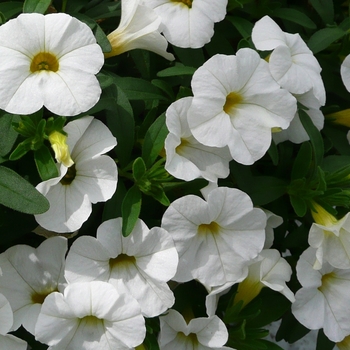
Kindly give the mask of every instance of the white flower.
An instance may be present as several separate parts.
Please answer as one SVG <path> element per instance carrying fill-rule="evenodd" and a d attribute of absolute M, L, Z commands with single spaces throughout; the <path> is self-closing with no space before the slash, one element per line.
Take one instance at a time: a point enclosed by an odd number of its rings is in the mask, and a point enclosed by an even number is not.
<path fill-rule="evenodd" d="M 104 54 L 106 58 L 118 55 L 134 49 L 145 49 L 156 53 L 169 60 L 174 60 L 174 56 L 166 51 L 168 45 L 167 41 L 160 33 L 161 18 L 151 9 L 140 4 L 140 0 L 121 0 L 121 19 L 118 28 L 112 32 L 107 37 L 112 45 L 112 52 Z"/>
<path fill-rule="evenodd" d="M 286 281 L 289 281 L 292 273 L 292 269 L 285 259 L 282 258 L 277 250 L 273 249 L 266 249 L 261 252 L 255 262 L 250 265 L 248 275 L 238 286 L 237 294 L 235 296 L 235 302 L 242 300 L 243 302 L 242 308 L 243 307 L 256 297 L 260 292 L 263 287 L 268 287 L 273 290 L 277 291 L 281 293 L 293 303 L 295 300 L 293 293 L 286 285 Z"/>
<path fill-rule="evenodd" d="M 325 90 L 322 79 L 320 74 L 321 68 L 317 60 L 311 51 L 302 39 L 299 34 L 292 34 L 283 32 L 277 24 L 268 16 L 265 16 L 254 24 L 252 35 L 252 39 L 255 46 L 258 50 L 274 50 L 269 57 L 269 67 L 272 75 L 277 82 L 284 88 L 294 94 L 303 94 L 312 89 L 315 96 L 323 107 L 325 103 Z"/>
<path fill-rule="evenodd" d="M 89 27 L 75 18 L 63 13 L 59 13 L 44 15 L 36 13 L 29 14 L 21 14 L 15 19 L 10 20 L 0 27 L 0 58 L 1 62 L 0 71 L 0 107 L 9 113 L 20 114 L 32 114 L 44 106 L 52 112 L 59 115 L 68 116 L 76 115 L 91 109 L 98 101 L 102 90 L 95 75 L 99 72 L 104 62 L 102 51 Z"/>
<path fill-rule="evenodd" d="M 347 90 L 350 92 L 350 55 L 348 55 L 344 60 L 341 65 L 341 71 L 340 69 L 341 77 L 341 78 Z"/>
<path fill-rule="evenodd" d="M 101 281 L 69 284 L 65 289 L 63 294 L 55 292 L 49 295 L 45 300 L 35 329 L 36 339 L 49 345 L 51 350 L 123 350 L 128 350 L 142 343 L 145 336 L 145 323 L 138 304 L 134 298 L 126 294 L 120 294 L 111 284 Z"/>
<path fill-rule="evenodd" d="M 288 128 L 286 130 L 282 130 L 273 134 L 273 139 L 276 144 L 286 140 L 289 140 L 294 143 L 299 144 L 305 141 L 309 140 L 309 136 L 305 130 L 300 120 L 298 111 L 296 113 Z M 324 116 L 320 109 L 321 105 L 319 101 L 315 96 L 312 89 L 307 92 L 300 95 L 294 94 L 298 102 L 299 102 L 308 109 L 304 111 L 306 112 L 318 130 L 322 129 L 324 125 Z"/>
<path fill-rule="evenodd" d="M 14 313 L 13 329 L 15 330 L 22 324 L 27 330 L 33 334 L 38 315 L 45 299 L 49 294 L 62 288 L 65 281 L 63 275 L 65 256 L 67 249 L 67 240 L 63 237 L 54 237 L 46 240 L 36 249 L 26 245 L 17 245 L 10 248 L 0 255 L 0 264 L 2 271 L 0 278 L 0 291 L 8 300 Z"/>
<path fill-rule="evenodd" d="M 199 177 L 202 177 L 211 182 L 216 182 L 218 178 L 226 178 L 229 174 L 229 162 L 231 158 L 230 154 L 227 148 L 208 147 L 201 144 L 193 137 L 188 125 L 187 118 L 187 113 L 192 101 L 192 97 L 188 97 L 178 100 L 169 106 L 166 112 L 166 123 L 169 133 L 165 141 L 166 159 L 165 168 L 169 173 L 177 178 L 189 181 Z"/>
<path fill-rule="evenodd" d="M 50 201 L 50 209 L 46 212 L 35 216 L 36 221 L 44 228 L 55 232 L 72 232 L 80 228 L 83 223 L 87 220 L 92 210 L 91 203 L 99 202 L 108 200 L 115 193 L 117 182 L 117 167 L 113 159 L 107 156 L 101 154 L 105 153 L 114 148 L 117 143 L 115 138 L 104 124 L 100 121 L 89 116 L 70 122 L 64 127 L 64 131 L 68 133 L 67 142 L 74 165 L 68 168 L 61 164 L 59 169 L 60 175 L 56 178 L 50 179 L 39 184 L 35 187 Z"/>
<path fill-rule="evenodd" d="M 325 335 L 334 342 L 338 342 L 344 339 L 344 337 L 350 334 L 350 269 L 338 269 L 325 262 L 320 270 L 315 270 L 313 267 L 316 250 L 310 246 L 301 256 L 297 264 L 297 277 L 302 286 L 295 296 L 296 301 L 292 305 L 292 313 L 300 323 L 312 330 L 323 328 Z"/>
<path fill-rule="evenodd" d="M 267 219 L 266 229 L 265 227 L 266 236 L 264 245 L 264 249 L 267 249 L 271 247 L 273 243 L 274 239 L 274 231 L 273 229 L 279 226 L 283 223 L 283 218 L 275 214 L 268 210 L 264 209 L 262 209 L 266 215 Z"/>
<path fill-rule="evenodd" d="M 262 210 L 254 208 L 248 195 L 237 189 L 220 187 L 209 192 L 206 201 L 194 195 L 188 195 L 174 201 L 165 212 L 162 219 L 162 226 L 170 233 L 174 240 L 176 248 L 179 254 L 179 264 L 177 272 L 173 280 L 181 282 L 197 279 L 207 288 L 224 284 L 231 281 L 238 282 L 245 278 L 248 272 L 247 264 L 259 254 L 263 247 L 265 236 L 266 216 Z"/>
<path fill-rule="evenodd" d="M 0 293 L 0 348 L 6 350 L 27 350 L 27 343 L 24 341 L 10 334 L 6 334 L 11 330 L 13 323 L 13 313 L 10 305 L 7 299 Z"/>
<path fill-rule="evenodd" d="M 239 282 L 228 282 L 220 286 L 216 286 L 208 288 L 207 287 L 208 294 L 206 297 L 205 306 L 206 304 L 206 312 L 209 317 L 215 315 L 219 299 L 222 295 L 224 295 L 229 292 L 231 288 L 234 284 Z"/>
<path fill-rule="evenodd" d="M 178 263 L 178 255 L 171 237 L 164 229 L 155 227 L 150 230 L 143 221 L 138 220 L 134 229 L 128 237 L 122 237 L 122 218 L 107 220 L 99 226 L 97 233 L 97 239 L 89 236 L 82 236 L 74 242 L 67 257 L 65 276 L 68 282 L 99 280 L 111 283 L 118 291 L 130 294 L 139 302 L 143 314 L 147 317 L 157 316 L 172 306 L 174 302 L 174 297 L 166 282 L 170 280 L 175 274 Z"/>
<path fill-rule="evenodd" d="M 316 260 L 314 266 L 315 270 L 321 268 L 324 261 L 326 261 L 333 266 L 340 269 L 350 269 L 350 212 L 348 213 L 342 218 L 338 220 L 319 205 L 313 203 L 314 207 L 317 212 L 312 211 L 313 216 L 315 221 L 310 228 L 308 242 L 310 246 L 316 249 Z"/>
<path fill-rule="evenodd" d="M 162 18 L 164 36 L 173 45 L 184 48 L 198 48 L 202 47 L 209 42 L 214 34 L 214 23 L 221 21 L 225 18 L 226 12 L 227 0 L 218 0 L 214 1 L 206 0 L 143 0 L 143 4 L 154 9 L 158 15 Z"/>
<path fill-rule="evenodd" d="M 268 65 L 253 49 L 241 49 L 234 55 L 229 56 L 223 55 L 215 55 L 210 59 L 194 73 L 192 81 L 192 88 L 194 96 L 191 107 L 188 112 L 188 123 L 193 136 L 202 144 L 213 147 L 221 147 L 228 146 L 233 159 L 242 164 L 251 165 L 265 154 L 271 143 L 271 129 L 276 128 L 286 129 L 294 116 L 297 107 L 295 98 L 289 93 L 278 85 L 269 72 Z"/>
<path fill-rule="evenodd" d="M 160 317 L 160 328 L 159 342 L 160 350 L 172 350 L 176 349 L 187 350 L 192 350 L 227 349 L 233 349 L 224 346 L 228 339 L 228 333 L 225 325 L 221 319 L 216 315 L 206 318 L 203 317 L 191 319 L 188 324 L 180 313 L 174 310 L 169 310 L 166 315 Z"/>

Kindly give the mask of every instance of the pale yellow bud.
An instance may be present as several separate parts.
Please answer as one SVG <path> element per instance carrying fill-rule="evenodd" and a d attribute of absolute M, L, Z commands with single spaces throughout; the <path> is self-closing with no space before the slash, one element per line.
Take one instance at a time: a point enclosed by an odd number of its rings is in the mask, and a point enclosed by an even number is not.
<path fill-rule="evenodd" d="M 328 212 L 321 206 L 315 202 L 312 202 L 313 208 L 311 212 L 313 218 L 316 223 L 325 226 L 332 226 L 337 223 L 338 220 L 331 214 Z"/>
<path fill-rule="evenodd" d="M 66 139 L 68 137 L 57 131 L 55 131 L 49 135 L 49 140 L 51 144 L 51 146 L 54 151 L 57 162 L 61 163 L 65 166 L 68 167 L 73 166 L 74 162 L 71 158 L 68 145 L 67 146 Z"/>

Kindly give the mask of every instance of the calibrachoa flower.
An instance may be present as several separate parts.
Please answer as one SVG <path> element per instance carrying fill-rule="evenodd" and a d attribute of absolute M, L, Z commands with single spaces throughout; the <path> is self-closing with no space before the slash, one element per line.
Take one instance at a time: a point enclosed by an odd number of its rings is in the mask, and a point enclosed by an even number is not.
<path fill-rule="evenodd" d="M 10 20 L 0 27 L 0 59 L 2 63 L 0 67 L 0 107 L 8 112 L 16 114 L 32 114 L 44 106 L 52 112 L 59 115 L 70 116 L 77 115 L 90 109 L 98 102 L 101 92 L 101 88 L 95 75 L 99 72 L 104 62 L 102 51 L 89 27 L 75 18 L 63 13 L 59 13 L 44 15 L 36 13 L 20 14 L 16 19 Z"/>
<path fill-rule="evenodd" d="M 35 187 L 50 201 L 50 207 L 47 212 L 35 216 L 36 220 L 43 228 L 57 232 L 72 232 L 80 228 L 83 223 L 87 220 L 92 211 L 92 207 L 91 203 L 99 202 L 108 200 L 114 194 L 117 184 L 117 167 L 113 159 L 108 156 L 102 155 L 114 148 L 117 143 L 115 138 L 107 127 L 100 121 L 89 116 L 70 122 L 64 127 L 64 131 L 68 133 L 67 142 L 74 165 L 68 168 L 62 163 L 59 168 L 60 177 L 50 179 L 39 184 Z"/>
<path fill-rule="evenodd" d="M 229 162 L 231 158 L 229 151 L 227 147 L 223 148 L 210 147 L 202 145 L 193 136 L 189 128 L 187 120 L 187 113 L 192 101 L 192 97 L 187 97 L 179 100 L 170 105 L 166 112 L 166 123 L 169 133 L 165 141 L 166 159 L 165 168 L 169 173 L 177 178 L 189 181 L 199 177 L 202 177 L 209 181 L 216 182 L 218 178 L 226 178 L 229 173 Z"/>
<path fill-rule="evenodd" d="M 268 65 L 253 49 L 239 49 L 236 55 L 216 55 L 211 58 L 193 74 L 192 87 L 194 97 L 188 113 L 188 123 L 193 136 L 202 144 L 213 147 L 221 147 L 228 146 L 233 159 L 242 164 L 248 165 L 253 163 L 265 154 L 271 143 L 271 131 L 275 128 L 286 129 L 295 115 L 297 105 L 294 97 L 278 85 L 269 72 Z"/>
<path fill-rule="evenodd" d="M 121 19 L 118 28 L 112 32 L 107 37 L 112 45 L 112 51 L 104 54 L 106 58 L 122 54 L 123 53 L 135 49 L 145 49 L 156 53 L 169 60 L 174 60 L 174 56 L 166 51 L 168 43 L 164 37 L 160 34 L 161 19 L 152 9 L 140 4 L 140 0 L 121 0 Z"/>
<path fill-rule="evenodd" d="M 173 45 L 184 48 L 199 48 L 208 43 L 214 34 L 214 23 L 221 21 L 225 18 L 226 12 L 227 0 L 215 0 L 217 1 L 204 0 L 143 0 L 144 4 L 154 9 L 161 18 L 164 26 L 163 31 L 165 37 Z"/>
<path fill-rule="evenodd" d="M 308 242 L 310 246 L 316 249 L 316 258 L 314 266 L 315 270 L 321 268 L 323 263 L 326 261 L 333 266 L 340 269 L 350 269 L 350 213 L 348 213 L 342 218 L 338 220 L 319 205 L 317 203 L 313 203 L 314 209 L 312 213 L 315 223 L 313 223 L 310 229 Z"/>
<path fill-rule="evenodd" d="M 348 55 L 344 60 L 341 65 L 341 71 L 340 69 L 341 77 L 341 78 L 347 90 L 350 92 L 350 55 Z"/>
<path fill-rule="evenodd" d="M 273 243 L 274 239 L 274 228 L 278 227 L 279 226 L 283 223 L 283 218 L 275 214 L 268 210 L 264 209 L 262 209 L 266 215 L 267 218 L 267 222 L 265 230 L 266 236 L 265 238 L 264 249 L 267 249 L 271 247 Z"/>
<path fill-rule="evenodd" d="M 159 342 L 160 350 L 168 350 L 181 349 L 192 350 L 227 349 L 233 349 L 224 346 L 228 339 L 228 333 L 225 325 L 218 316 L 213 316 L 206 318 L 193 318 L 187 323 L 181 314 L 175 310 L 169 310 L 166 315 L 160 317 L 160 329 Z"/>
<path fill-rule="evenodd" d="M 158 227 L 154 227 L 150 230 L 142 220 L 138 220 L 131 234 L 127 237 L 122 236 L 122 218 L 107 220 L 99 226 L 97 233 L 97 239 L 89 236 L 82 236 L 74 242 L 67 257 L 66 270 L 65 275 L 68 282 L 99 280 L 109 282 L 120 292 L 131 294 L 140 304 L 142 313 L 148 317 L 157 316 L 172 306 L 174 302 L 174 297 L 166 282 L 174 276 L 178 265 L 178 255 L 171 237 L 168 232 Z"/>
<path fill-rule="evenodd" d="M 174 240 L 176 248 L 179 254 L 179 264 L 177 272 L 173 280 L 181 282 L 197 279 L 207 288 L 224 284 L 231 281 L 238 282 L 245 278 L 248 272 L 248 265 L 262 250 L 265 238 L 266 216 L 262 210 L 254 208 L 248 195 L 237 189 L 219 187 L 208 194 L 206 202 L 198 196 L 188 195 L 174 201 L 165 212 L 162 219 L 162 226 L 170 233 Z"/>
<path fill-rule="evenodd" d="M 296 301 L 293 294 L 286 284 L 286 281 L 289 281 L 292 273 L 292 269 L 285 259 L 282 258 L 277 250 L 273 249 L 267 249 L 262 251 L 256 259 L 256 261 L 249 266 L 248 276 L 239 284 L 237 292 L 235 296 L 235 302 L 243 300 L 243 307 L 256 297 L 260 292 L 262 288 L 267 287 L 281 293 L 292 302 Z"/>
<path fill-rule="evenodd" d="M 310 329 L 316 330 L 322 328 L 326 336 L 331 340 L 335 342 L 339 342 L 343 340 L 345 336 L 350 335 L 350 296 L 349 292 L 350 286 L 350 269 L 338 269 L 325 262 L 320 270 L 315 270 L 313 267 L 315 259 L 316 250 L 310 246 L 301 256 L 297 264 L 297 277 L 302 286 L 295 296 L 296 301 L 292 305 L 292 313 L 300 323 Z"/>
<path fill-rule="evenodd" d="M 11 330 L 13 323 L 13 313 L 10 305 L 7 299 L 0 293 L 0 348 L 6 350 L 27 350 L 27 343 L 24 341 L 10 334 L 6 334 Z"/>
<path fill-rule="evenodd" d="M 300 120 L 298 111 L 296 113 L 289 126 L 286 130 L 282 130 L 278 132 L 273 133 L 273 139 L 275 143 L 279 143 L 286 140 L 289 140 L 294 143 L 299 144 L 305 141 L 309 140 L 309 136 L 305 130 Z M 318 130 L 322 129 L 324 125 L 324 116 L 320 109 L 321 105 L 319 101 L 315 96 L 312 89 L 305 93 L 300 95 L 294 94 L 298 102 L 307 108 L 304 112 L 309 116 L 311 120 Z"/>
<path fill-rule="evenodd" d="M 13 329 L 16 330 L 21 324 L 30 332 L 34 334 L 35 325 L 43 303 L 45 299 L 50 293 L 62 289 L 65 282 L 63 274 L 65 260 L 65 256 L 67 249 L 67 240 L 63 237 L 54 237 L 46 240 L 36 249 L 26 245 L 17 245 L 10 248 L 0 255 L 0 264 L 2 271 L 0 278 L 0 291 L 8 300 L 14 313 Z"/>
<path fill-rule="evenodd" d="M 302 39 L 299 34 L 292 34 L 284 32 L 279 27 L 269 16 L 266 16 L 255 23 L 252 33 L 252 39 L 255 46 L 258 50 L 273 50 L 268 59 L 271 73 L 275 80 L 284 88 L 294 94 L 303 94 L 312 89 L 315 96 L 323 107 L 325 103 L 325 90 L 322 79 L 320 74 L 321 68 L 316 58 L 306 44 Z"/>
<path fill-rule="evenodd" d="M 144 319 L 140 312 L 140 308 L 136 300 L 129 295 L 119 293 L 111 284 L 101 281 L 69 284 L 62 294 L 57 292 L 50 294 L 45 300 L 35 329 L 36 339 L 49 345 L 51 350 L 84 350 L 88 349 L 105 350 L 128 350 L 142 343 L 146 332 Z"/>

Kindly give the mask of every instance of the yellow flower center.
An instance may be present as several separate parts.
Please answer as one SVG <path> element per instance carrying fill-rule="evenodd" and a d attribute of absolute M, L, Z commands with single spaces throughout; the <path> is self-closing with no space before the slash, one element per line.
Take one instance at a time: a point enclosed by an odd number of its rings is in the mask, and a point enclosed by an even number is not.
<path fill-rule="evenodd" d="M 243 97 L 239 94 L 235 92 L 231 92 L 231 93 L 227 95 L 225 104 L 224 105 L 223 110 L 228 114 L 232 115 L 232 114 L 237 106 L 239 104 L 243 101 Z"/>
<path fill-rule="evenodd" d="M 333 272 L 323 275 L 321 281 L 322 281 L 322 285 L 318 288 L 319 291 L 323 293 L 325 290 L 329 289 L 337 278 L 337 275 Z"/>
<path fill-rule="evenodd" d="M 43 304 L 44 301 L 47 296 L 53 292 L 58 291 L 57 289 L 53 289 L 49 288 L 48 290 L 40 292 L 36 292 L 31 295 L 31 299 L 33 304 Z"/>
<path fill-rule="evenodd" d="M 60 183 L 63 185 L 70 185 L 73 181 L 76 176 L 76 171 L 75 164 L 72 165 L 72 166 L 68 168 L 66 175 L 61 179 Z"/>
<path fill-rule="evenodd" d="M 181 138 L 181 143 L 176 147 L 175 152 L 180 155 L 183 156 L 185 152 L 184 153 L 184 148 L 186 148 L 190 143 L 189 141 L 183 138 Z"/>
<path fill-rule="evenodd" d="M 186 343 L 184 344 L 190 345 L 190 343 L 193 347 L 193 349 L 197 349 L 199 342 L 196 334 L 195 333 L 191 333 L 187 336 L 182 332 L 178 332 L 177 336 L 181 342 L 182 343 Z"/>
<path fill-rule="evenodd" d="M 59 63 L 55 55 L 52 54 L 48 52 L 41 52 L 36 55 L 33 58 L 30 66 L 30 70 L 32 73 L 39 72 L 43 70 L 55 72 L 57 72 L 59 68 Z"/>
<path fill-rule="evenodd" d="M 111 269 L 112 269 L 117 266 L 135 264 L 136 260 L 134 256 L 129 256 L 125 254 L 120 254 L 115 258 L 111 258 L 109 261 L 109 265 Z"/>
<path fill-rule="evenodd" d="M 198 230 L 198 234 L 212 234 L 214 235 L 219 233 L 220 231 L 220 225 L 213 221 L 209 224 L 203 224 L 199 225 Z"/>
<path fill-rule="evenodd" d="M 189 8 L 193 7 L 192 6 L 192 4 L 193 0 L 170 0 L 173 2 L 183 4 Z"/>

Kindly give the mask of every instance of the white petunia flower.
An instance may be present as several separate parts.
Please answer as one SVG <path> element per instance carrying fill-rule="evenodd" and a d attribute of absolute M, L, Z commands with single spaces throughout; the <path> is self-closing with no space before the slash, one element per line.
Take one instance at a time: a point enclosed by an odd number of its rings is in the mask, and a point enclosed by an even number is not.
<path fill-rule="evenodd" d="M 333 266 L 340 269 L 350 269 L 350 212 L 348 213 L 342 218 L 338 220 L 319 205 L 313 202 L 314 209 L 317 211 L 312 211 L 312 214 L 315 221 L 310 228 L 308 242 L 310 246 L 316 249 L 316 258 L 314 266 L 315 269 L 320 269 L 325 261 L 326 261 Z"/>
<path fill-rule="evenodd" d="M 317 60 L 311 51 L 302 39 L 299 34 L 292 34 L 284 32 L 281 29 L 269 16 L 265 16 L 254 24 L 252 35 L 252 39 L 255 46 L 258 50 L 274 50 L 269 57 L 269 67 L 272 75 L 277 82 L 284 88 L 294 94 L 303 94 L 312 89 L 315 96 L 323 107 L 326 98 L 324 85 L 320 74 L 321 68 Z"/>
<path fill-rule="evenodd" d="M 242 164 L 248 165 L 252 164 L 266 153 L 271 143 L 271 132 L 273 128 L 286 129 L 295 114 L 297 106 L 295 98 L 287 91 L 280 88 L 269 72 L 268 65 L 253 49 L 239 49 L 236 55 L 216 55 L 211 58 L 194 73 L 192 81 L 193 99 L 191 106 L 188 112 L 188 123 L 193 136 L 202 144 L 213 147 L 221 147 L 228 146 L 233 159 Z"/>
<path fill-rule="evenodd" d="M 206 312 L 209 317 L 215 315 L 219 299 L 221 296 L 227 294 L 230 290 L 233 285 L 239 282 L 228 282 L 220 286 L 216 286 L 208 288 L 207 287 L 208 294 L 206 297 L 205 303 L 206 307 Z"/>
<path fill-rule="evenodd" d="M 5 295 L 0 294 L 0 349 L 9 350 L 27 350 L 27 343 L 24 341 L 10 334 L 6 334 L 11 330 L 13 323 L 13 313 L 10 305 L 8 301 L 4 296 Z"/>
<path fill-rule="evenodd" d="M 198 48 L 202 47 L 209 42 L 214 34 L 214 23 L 219 22 L 225 18 L 226 12 L 227 0 L 217 0 L 213 1 L 207 0 L 143 0 L 143 4 L 154 9 L 158 15 L 162 18 L 164 36 L 173 45 L 184 48 Z"/>
<path fill-rule="evenodd" d="M 140 308 L 136 300 L 129 295 L 119 293 L 111 284 L 101 281 L 69 284 L 65 289 L 63 294 L 55 292 L 49 295 L 45 300 L 35 329 L 36 339 L 50 346 L 49 350 L 128 350 L 142 343 L 146 332 L 144 319 L 140 312 Z"/>
<path fill-rule="evenodd" d="M 160 350 L 172 350 L 176 349 L 191 350 L 205 350 L 216 349 L 216 350 L 233 349 L 224 346 L 228 339 L 228 333 L 225 325 L 221 319 L 217 316 L 194 318 L 187 323 L 181 314 L 175 310 L 169 310 L 166 315 L 160 317 L 160 329 L 159 342 Z"/>
<path fill-rule="evenodd" d="M 108 156 L 102 155 L 114 148 L 117 143 L 115 138 L 104 124 L 100 121 L 89 116 L 68 123 L 63 130 L 68 133 L 67 142 L 74 165 L 68 168 L 62 164 L 59 166 L 60 177 L 50 179 L 39 184 L 35 187 L 50 201 L 50 209 L 46 212 L 35 216 L 36 221 L 44 228 L 55 232 L 73 232 L 80 228 L 83 223 L 87 220 L 91 213 L 92 207 L 91 203 L 101 202 L 110 199 L 116 190 L 117 182 L 117 167 L 113 159 Z"/>
<path fill-rule="evenodd" d="M 45 299 L 50 293 L 60 290 L 65 282 L 63 275 L 65 256 L 67 249 L 67 240 L 63 237 L 54 237 L 46 240 L 36 249 L 26 245 L 17 245 L 10 248 L 0 255 L 0 264 L 2 271 L 0 278 L 0 291 L 8 300 L 14 313 L 13 329 L 16 330 L 21 324 L 30 332 L 34 334 L 35 325 L 43 303 Z"/>
<path fill-rule="evenodd" d="M 160 55 L 169 60 L 174 60 L 174 56 L 166 51 L 168 45 L 167 41 L 160 33 L 161 18 L 152 9 L 140 4 L 140 0 L 121 0 L 121 19 L 118 28 L 112 32 L 107 37 L 112 45 L 112 51 L 104 54 L 106 58 L 122 54 L 123 53 L 135 49 L 141 49 L 148 50 Z"/>
<path fill-rule="evenodd" d="M 196 278 L 207 288 L 222 285 L 228 282 L 239 282 L 247 276 L 249 262 L 259 254 L 263 247 L 265 236 L 266 216 L 262 210 L 254 208 L 248 195 L 237 189 L 220 187 L 209 192 L 206 201 L 194 195 L 188 195 L 174 201 L 165 212 L 162 219 L 162 226 L 170 233 L 174 240 L 176 248 L 179 254 L 179 264 L 177 272 L 173 280 L 180 282 L 185 282 Z"/>
<path fill-rule="evenodd" d="M 340 69 L 341 77 L 343 83 L 348 91 L 350 92 L 350 55 L 347 55 L 341 65 L 341 71 Z"/>
<path fill-rule="evenodd" d="M 293 293 L 286 285 L 286 281 L 289 281 L 292 273 L 292 269 L 285 259 L 282 258 L 277 250 L 273 249 L 264 249 L 259 255 L 255 262 L 250 265 L 248 275 L 238 286 L 237 294 L 235 296 L 235 302 L 242 300 L 243 302 L 242 308 L 243 307 L 256 297 L 260 292 L 262 288 L 267 287 L 282 294 L 293 303 L 295 300 Z"/>
<path fill-rule="evenodd" d="M 220 148 L 204 146 L 194 138 L 189 128 L 187 120 L 187 113 L 192 101 L 192 97 L 187 97 L 179 100 L 170 105 L 166 112 L 166 123 L 169 133 L 165 141 L 166 159 L 165 168 L 169 173 L 175 177 L 186 181 L 190 181 L 196 178 L 202 177 L 207 180 L 212 182 L 216 182 L 218 178 L 226 178 L 229 174 L 229 161 L 232 159 L 227 148 Z"/>
<path fill-rule="evenodd" d="M 283 223 L 283 218 L 275 214 L 268 210 L 264 209 L 262 209 L 266 215 L 267 219 L 267 222 L 265 230 L 266 236 L 264 245 L 264 249 L 269 249 L 273 245 L 274 237 L 274 228 L 275 228 L 279 226 Z"/>
<path fill-rule="evenodd" d="M 316 250 L 310 246 L 301 256 L 297 264 L 297 277 L 302 286 L 295 296 L 296 301 L 292 305 L 292 313 L 301 324 L 310 329 L 315 330 L 323 328 L 325 334 L 331 341 L 338 342 L 342 341 L 344 337 L 350 334 L 350 269 L 338 269 L 325 262 L 320 270 L 315 270 L 313 267 L 315 259 Z"/>
<path fill-rule="evenodd" d="M 98 102 L 101 92 L 101 88 L 95 75 L 99 72 L 104 62 L 102 51 L 89 27 L 75 18 L 63 13 L 57 13 L 45 15 L 34 13 L 21 14 L 15 19 L 10 20 L 0 27 L 0 58 L 1 62 L 0 71 L 0 108 L 10 113 L 19 114 L 30 114 L 36 112 L 44 106 L 56 115 L 71 116 L 85 112 L 91 108 Z"/>
<path fill-rule="evenodd" d="M 288 128 L 286 130 L 282 130 L 278 132 L 273 133 L 273 139 L 276 144 L 286 140 L 289 140 L 294 143 L 299 144 L 305 141 L 309 140 L 309 136 L 305 130 L 300 120 L 298 111 L 296 113 Z M 318 130 L 322 129 L 324 125 L 324 116 L 320 109 L 321 105 L 319 101 L 315 96 L 312 89 L 309 91 L 300 95 L 294 94 L 298 102 L 299 102 L 308 109 L 304 111 L 306 112 Z"/>
<path fill-rule="evenodd" d="M 142 220 L 138 220 L 131 234 L 127 237 L 122 237 L 122 218 L 107 220 L 99 226 L 97 233 L 97 239 L 89 236 L 82 236 L 74 242 L 67 257 L 65 276 L 68 282 L 99 280 L 111 283 L 118 291 L 130 294 L 139 302 L 143 314 L 147 317 L 154 317 L 164 312 L 174 304 L 174 297 L 166 282 L 175 275 L 178 263 L 178 255 L 171 237 L 164 229 L 155 227 L 150 230 Z"/>

